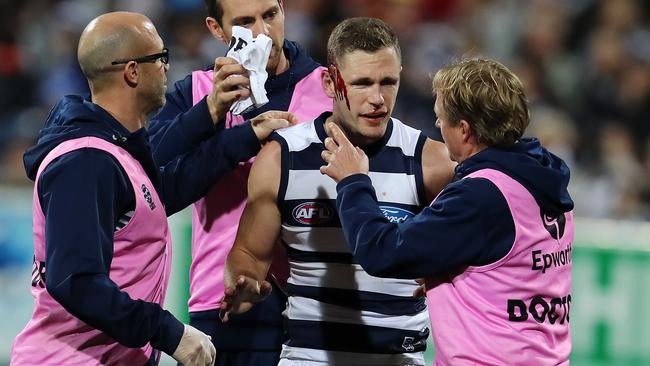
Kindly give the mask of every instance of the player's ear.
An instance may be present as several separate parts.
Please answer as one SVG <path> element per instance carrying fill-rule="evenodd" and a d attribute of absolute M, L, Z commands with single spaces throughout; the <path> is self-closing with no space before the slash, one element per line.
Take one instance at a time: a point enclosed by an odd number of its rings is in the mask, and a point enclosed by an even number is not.
<path fill-rule="evenodd" d="M 123 77 L 127 84 L 133 87 L 137 86 L 139 81 L 139 76 L 138 63 L 134 61 L 130 61 L 124 66 L 123 71 Z"/>
<path fill-rule="evenodd" d="M 214 38 L 218 39 L 227 44 L 229 44 L 231 40 L 227 40 L 224 32 L 223 29 L 219 23 L 215 18 L 211 17 L 206 17 L 205 22 L 206 26 Z"/>
<path fill-rule="evenodd" d="M 464 142 L 468 142 L 471 138 L 476 138 L 474 131 L 469 123 L 465 120 L 460 120 L 459 125 L 460 130 L 461 128 L 462 134 L 462 139 Z"/>
<path fill-rule="evenodd" d="M 325 92 L 325 94 L 331 98 L 335 98 L 336 95 L 334 81 L 333 79 L 330 71 L 333 66 L 328 70 L 328 69 L 323 70 L 321 74 L 322 85 L 323 89 Z"/>

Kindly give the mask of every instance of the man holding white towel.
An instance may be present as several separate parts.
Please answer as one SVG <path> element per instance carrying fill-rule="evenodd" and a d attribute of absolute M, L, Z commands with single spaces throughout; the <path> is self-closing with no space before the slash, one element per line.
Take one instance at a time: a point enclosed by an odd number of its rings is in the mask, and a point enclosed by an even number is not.
<path fill-rule="evenodd" d="M 191 149 L 203 139 L 220 129 L 233 127 L 269 109 L 291 111 L 302 121 L 312 120 L 325 110 L 332 110 L 332 100 L 322 91 L 321 76 L 325 69 L 309 57 L 300 45 L 284 39 L 284 10 L 279 0 L 206 0 L 207 17 L 204 22 L 215 38 L 230 45 L 233 35 L 233 27 L 237 26 L 249 29 L 257 43 L 262 35 L 271 39 L 271 48 L 266 67 L 268 78 L 264 84 L 268 103 L 239 115 L 229 112 L 232 102 L 243 101 L 251 96 L 251 73 L 241 64 L 230 58 L 220 57 L 208 68 L 194 72 L 175 84 L 167 94 L 167 104 L 150 123 L 154 155 L 160 165 L 172 158 L 171 151 L 181 148 Z M 217 351 L 217 365 L 277 365 L 284 330 L 282 314 L 287 298 L 278 287 L 269 298 L 252 311 L 240 316 L 233 316 L 226 325 L 219 320 L 219 302 L 223 296 L 223 270 L 227 254 L 233 244 L 247 196 L 247 182 L 252 159 L 223 178 L 201 199 L 193 205 L 192 261 L 190 272 L 190 324 L 211 336 Z M 280 252 L 269 274 L 279 279 L 286 278 L 287 265 L 284 256 Z M 181 129 L 181 132 L 172 133 L 172 129 Z M 237 41 L 232 49 L 240 47 Z"/>

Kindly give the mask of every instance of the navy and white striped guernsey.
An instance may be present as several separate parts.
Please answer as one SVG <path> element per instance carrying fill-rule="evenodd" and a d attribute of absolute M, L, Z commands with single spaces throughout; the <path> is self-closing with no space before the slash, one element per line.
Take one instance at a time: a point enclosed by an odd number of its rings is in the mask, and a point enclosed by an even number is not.
<path fill-rule="evenodd" d="M 429 319 L 424 298 L 413 298 L 412 294 L 418 285 L 414 280 L 377 278 L 368 274 L 354 261 L 345 241 L 336 210 L 336 184 L 330 177 L 320 174 L 319 167 L 324 164 L 321 155 L 325 138 L 324 121 L 332 114 L 328 111 L 312 122 L 277 131 L 273 138 L 282 145 L 281 162 L 281 180 L 278 196 L 278 202 L 282 215 L 281 239 L 287 250 L 290 264 L 290 277 L 287 285 L 288 305 L 285 314 L 287 321 L 287 337 L 280 357 L 291 360 L 310 360 L 329 364 L 362 365 L 424 365 L 423 353 L 429 333 Z M 376 190 L 381 208 L 387 219 L 396 222 L 404 221 L 418 213 L 427 204 L 422 175 L 421 155 L 426 138 L 422 133 L 393 118 L 389 123 L 383 139 L 364 149 L 370 160 L 370 177 Z"/>

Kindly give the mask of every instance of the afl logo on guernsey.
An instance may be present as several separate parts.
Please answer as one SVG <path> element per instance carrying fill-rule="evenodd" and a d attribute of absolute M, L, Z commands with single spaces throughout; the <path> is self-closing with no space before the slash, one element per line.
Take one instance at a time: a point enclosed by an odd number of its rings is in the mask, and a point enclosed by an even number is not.
<path fill-rule="evenodd" d="M 379 206 L 384 216 L 392 223 L 401 223 L 405 221 L 409 218 L 415 216 L 412 212 L 397 207 L 387 206 Z"/>
<path fill-rule="evenodd" d="M 292 214 L 293 218 L 298 222 L 305 225 L 313 226 L 325 224 L 331 221 L 334 217 L 332 208 L 328 204 L 311 201 L 309 202 L 304 202 L 293 209 Z"/>

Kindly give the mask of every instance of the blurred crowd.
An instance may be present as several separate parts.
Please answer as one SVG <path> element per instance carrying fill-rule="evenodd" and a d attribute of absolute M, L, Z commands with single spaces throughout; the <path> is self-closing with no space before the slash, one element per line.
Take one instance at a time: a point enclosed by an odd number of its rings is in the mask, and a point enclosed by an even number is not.
<path fill-rule="evenodd" d="M 650 1 L 644 0 L 285 0 L 286 37 L 303 45 L 317 61 L 325 62 L 325 44 L 330 31 L 341 19 L 352 16 L 369 16 L 382 18 L 394 28 L 400 37 L 403 55 L 402 83 L 394 116 L 422 130 L 433 138 L 440 138 L 434 125 L 433 100 L 430 89 L 431 75 L 443 64 L 463 56 L 482 55 L 496 58 L 514 70 L 523 79 L 530 102 L 532 119 L 527 134 L 538 136 L 547 147 L 567 161 L 572 169 L 571 191 L 576 201 L 576 213 L 581 216 L 641 220 L 650 220 Z M 206 67 L 217 57 L 225 54 L 226 47 L 211 37 L 204 25 L 205 14 L 202 0 L 0 0 L 0 185 L 28 185 L 22 166 L 22 153 L 35 139 L 52 105 L 64 94 L 87 92 L 88 88 L 76 62 L 77 41 L 83 27 L 98 14 L 113 10 L 141 11 L 154 21 L 171 52 L 170 84 L 193 70 Z"/>

